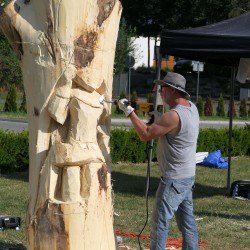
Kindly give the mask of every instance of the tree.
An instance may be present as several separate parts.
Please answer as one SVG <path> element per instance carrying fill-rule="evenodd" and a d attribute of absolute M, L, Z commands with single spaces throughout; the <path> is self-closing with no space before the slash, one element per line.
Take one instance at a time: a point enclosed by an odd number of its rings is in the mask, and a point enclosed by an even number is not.
<path fill-rule="evenodd" d="M 135 55 L 135 51 L 136 49 L 134 44 L 135 38 L 135 30 L 130 27 L 126 25 L 125 19 L 121 19 L 118 37 L 116 47 L 115 59 L 114 68 L 114 72 L 117 76 L 118 75 L 122 73 L 128 68 L 126 64 L 126 58 L 130 55 L 134 56 Z"/>
<path fill-rule="evenodd" d="M 247 118 L 247 105 L 245 97 L 243 97 L 243 98 L 240 102 L 239 113 L 239 117 L 245 118 L 246 116 Z"/>
<path fill-rule="evenodd" d="M 20 87 L 22 84 L 22 76 L 21 69 L 15 55 L 9 43 L 0 30 L 0 87 L 4 88 L 8 88 L 10 84 L 15 84 L 15 85 Z"/>
<path fill-rule="evenodd" d="M 126 20 L 129 26 L 136 28 L 137 36 L 152 37 L 156 37 L 160 35 L 162 28 L 174 29 L 178 29 L 190 27 L 195 27 L 220 21 L 228 18 L 232 8 L 231 0 L 203 0 L 199 1 L 195 0 L 179 0 L 175 1 L 165 0 L 122 0 L 122 3 L 124 10 L 122 15 Z"/>
<path fill-rule="evenodd" d="M 204 25 L 210 24 L 224 20 L 229 18 L 230 17 L 231 7 L 231 0 L 199 0 L 201 1 L 197 1 L 197 3 L 195 15 L 195 19 L 203 20 Z"/>
<path fill-rule="evenodd" d="M 230 11 L 229 16 L 232 16 L 230 17 L 241 15 L 241 14 L 250 10 L 250 4 L 249 0 L 232 0 L 231 3 Z"/>
<path fill-rule="evenodd" d="M 222 94 L 221 94 L 219 99 L 218 104 L 216 111 L 216 115 L 221 117 L 225 117 L 225 113 L 224 102 Z"/>
<path fill-rule="evenodd" d="M 201 96 L 198 96 L 197 104 L 197 108 L 199 113 L 199 116 L 203 116 L 204 114 L 204 110 L 203 101 Z"/>
<path fill-rule="evenodd" d="M 4 107 L 4 112 L 17 112 L 17 93 L 16 88 L 14 84 L 11 84 L 7 95 L 6 98 L 5 104 Z"/>
<path fill-rule="evenodd" d="M 172 29 L 179 29 L 191 27 L 195 27 L 212 23 L 226 19 L 229 17 L 230 8 L 231 4 L 231 0 L 203 0 L 199 1 L 195 0 L 179 0 L 175 1 L 167 0 L 121 0 L 124 9 L 122 14 L 126 21 L 128 26 L 136 29 L 136 35 L 149 38 L 152 37 L 156 40 L 160 35 L 163 28 Z M 151 57 L 149 53 L 148 58 Z M 150 66 L 148 62 L 148 69 Z"/>
<path fill-rule="evenodd" d="M 213 108 L 211 96 L 207 96 L 206 101 L 204 107 L 204 112 L 205 116 L 213 116 Z"/>
<path fill-rule="evenodd" d="M 33 250 L 55 250 L 60 249 L 67 250 L 116 249 L 113 223 L 113 210 L 112 206 L 109 145 L 110 127 L 110 105 L 103 103 L 102 99 L 111 100 L 113 68 L 116 41 L 122 7 L 118 0 L 106 0 L 100 1 L 84 0 L 66 1 L 56 0 L 40 0 L 26 1 L 13 0 L 0 11 L 0 28 L 8 39 L 16 55 L 21 67 L 27 102 L 27 110 L 29 125 L 29 194 L 26 221 L 26 231 L 28 248 Z"/>
<path fill-rule="evenodd" d="M 26 98 L 25 92 L 24 91 L 22 101 L 20 106 L 19 109 L 20 112 L 27 113 Z"/>

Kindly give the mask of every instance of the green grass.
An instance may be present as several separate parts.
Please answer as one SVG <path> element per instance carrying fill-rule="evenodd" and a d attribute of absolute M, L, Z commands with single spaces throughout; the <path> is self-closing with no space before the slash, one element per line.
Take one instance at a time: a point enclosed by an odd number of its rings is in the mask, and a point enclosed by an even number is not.
<path fill-rule="evenodd" d="M 4 119 L 23 120 L 27 120 L 27 114 L 20 112 L 12 113 L 14 112 L 3 112 L 3 110 L 6 98 L 7 92 L 0 92 L 0 119 Z M 203 116 L 199 119 L 206 121 L 228 121 L 229 119 L 229 117 L 219 117 L 215 115 L 210 117 L 206 116 Z M 125 116 L 123 112 L 119 113 L 115 112 L 117 106 L 113 105 L 111 107 L 111 117 L 114 118 L 125 118 Z M 17 102 L 18 108 L 19 108 L 22 101 L 22 93 L 18 91 L 17 94 Z M 241 118 L 237 116 L 237 117 L 232 118 L 235 120 L 242 121 L 246 121 L 250 120 L 250 117 L 246 118 Z M 142 113 L 137 113 L 138 116 L 142 119 L 148 120 L 149 118 Z"/>
<path fill-rule="evenodd" d="M 198 228 L 200 241 L 205 241 L 209 245 L 199 248 L 206 250 L 250 250 L 250 240 L 249 235 L 250 231 L 245 228 L 250 225 L 250 216 L 249 201 L 238 200 L 230 197 L 229 192 L 226 187 L 227 183 L 227 170 L 221 169 L 216 169 L 197 166 L 196 187 L 194 191 L 194 209 Z M 146 164 L 121 163 L 112 165 L 112 179 L 114 194 L 115 230 L 120 230 L 128 234 L 139 234 L 146 220 L 145 192 L 146 178 Z M 0 177 L 0 214 L 5 215 L 21 216 L 23 224 L 20 231 L 16 231 L 11 229 L 0 232 L 0 250 L 9 247 L 17 245 L 19 243 L 25 244 L 25 212 L 27 203 L 28 191 L 28 173 L 18 173 Z M 231 178 L 231 183 L 236 180 L 250 179 L 250 157 L 239 157 L 232 159 Z M 159 174 L 157 164 L 153 164 L 151 170 L 151 181 L 148 204 L 149 212 L 149 221 L 142 235 L 149 235 L 151 214 L 154 201 L 154 195 L 158 184 Z M 124 243 L 134 249 L 139 249 L 137 238 L 134 238 L 122 236 Z M 174 218 L 171 223 L 169 237 L 181 239 Z M 148 243 L 148 240 L 141 240 L 142 245 Z"/>
<path fill-rule="evenodd" d="M 201 219 L 197 223 L 200 241 L 205 241 L 209 244 L 201 249 L 236 249 L 250 249 L 250 243 L 249 232 L 243 228 L 250 225 L 249 201 L 236 200 L 230 197 L 229 192 L 226 187 L 227 183 L 227 170 L 207 168 L 201 166 L 197 166 L 196 187 L 194 191 L 194 203 L 195 217 Z M 122 230 L 128 233 L 139 233 L 144 224 L 146 214 L 144 194 L 145 183 L 146 181 L 145 177 L 146 166 L 136 165 L 138 166 L 122 164 L 113 166 L 113 173 L 115 196 L 115 211 L 119 216 L 115 217 L 116 230 Z M 232 166 L 231 181 L 243 179 L 250 179 L 250 167 L 249 162 L 250 158 L 241 157 L 232 159 Z M 149 200 L 149 210 L 151 214 L 154 200 L 154 196 L 158 183 L 159 172 L 156 165 L 152 165 L 151 184 Z M 181 236 L 178 230 L 174 218 L 171 223 L 169 237 L 181 239 Z M 137 239 L 127 238 L 123 239 L 128 245 L 136 247 Z M 149 235 L 150 230 L 150 216 L 149 222 L 143 234 Z M 142 240 L 143 244 L 148 241 Z"/>
<path fill-rule="evenodd" d="M 6 112 L 0 111 L 0 119 L 4 119 L 17 120 L 27 121 L 27 115 L 26 113 L 18 112 L 17 113 L 13 112 Z"/>
<path fill-rule="evenodd" d="M 16 231 L 15 229 L 11 229 L 3 231 L 0 231 L 0 250 L 5 250 L 12 246 L 16 246 L 19 244 L 25 243 L 25 217 L 27 201 L 28 193 L 28 173 L 13 173 L 13 174 L 5 176 L 2 175 L 0 178 L 0 215 L 6 215 L 17 216 L 21 217 L 21 231 Z"/>

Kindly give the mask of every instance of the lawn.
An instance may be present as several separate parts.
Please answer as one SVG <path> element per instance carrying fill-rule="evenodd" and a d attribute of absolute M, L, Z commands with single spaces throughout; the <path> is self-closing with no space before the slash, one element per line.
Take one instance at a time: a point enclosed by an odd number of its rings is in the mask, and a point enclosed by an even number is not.
<path fill-rule="evenodd" d="M 22 112 L 5 112 L 3 111 L 6 98 L 7 92 L 0 91 L 0 119 L 22 120 L 27 120 L 27 114 Z M 216 113 L 216 105 L 218 104 L 214 104 L 214 115 L 212 116 L 204 116 L 200 117 L 201 120 L 208 121 L 212 120 L 213 121 L 228 121 L 230 117 L 220 117 L 215 115 Z M 118 112 L 117 113 L 116 106 L 117 105 L 112 105 L 111 108 L 111 117 L 114 118 L 125 118 L 125 116 L 123 112 L 122 111 Z M 18 110 L 20 106 L 22 101 L 23 96 L 21 92 L 17 90 L 17 102 Z M 247 121 L 250 119 L 249 115 L 248 117 L 244 117 L 242 118 L 237 115 L 237 117 L 234 117 L 234 120 L 241 121 Z M 137 112 L 137 115 L 142 119 L 149 119 L 149 117 L 142 112 Z M 225 100 L 225 105 L 229 102 Z M 225 111 L 227 112 L 227 110 L 225 107 Z M 236 105 L 239 106 L 239 105 L 240 104 Z M 237 111 L 238 113 L 238 108 Z"/>
<path fill-rule="evenodd" d="M 212 250 L 250 250 L 250 216 L 249 201 L 240 200 L 231 198 L 226 187 L 227 181 L 227 170 L 222 170 L 197 166 L 197 171 L 196 186 L 194 192 L 194 208 L 199 234 L 199 240 L 206 245 L 200 247 L 200 249 Z M 123 243 L 129 246 L 133 249 L 139 249 L 137 238 L 132 238 L 133 234 L 139 234 L 146 220 L 146 202 L 145 198 L 146 172 L 147 164 L 120 163 L 112 165 L 112 179 L 114 194 L 115 229 L 123 232 L 127 236 L 122 236 Z M 10 229 L 0 232 L 0 250 L 3 250 L 21 244 L 25 244 L 25 211 L 27 202 L 28 190 L 28 173 L 13 173 L 15 174 L 5 175 L 0 177 L 0 214 L 4 215 L 21 216 L 23 224 L 20 231 Z M 238 157 L 232 159 L 231 182 L 235 180 L 250 179 L 250 172 L 249 157 Z M 159 175 L 157 164 L 153 164 L 151 168 L 151 176 L 148 205 L 149 215 L 149 221 L 142 235 L 149 236 L 151 212 L 154 200 L 154 196 L 158 183 Z M 180 241 L 181 237 L 173 218 L 170 227 L 170 232 L 169 237 L 172 243 L 174 238 Z M 144 247 L 149 241 L 141 238 L 141 243 Z"/>

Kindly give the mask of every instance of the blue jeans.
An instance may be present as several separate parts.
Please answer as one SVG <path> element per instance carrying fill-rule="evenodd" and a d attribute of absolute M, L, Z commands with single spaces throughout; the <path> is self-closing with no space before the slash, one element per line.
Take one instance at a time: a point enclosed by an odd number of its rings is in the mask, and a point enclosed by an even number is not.
<path fill-rule="evenodd" d="M 179 229 L 182 233 L 182 250 L 198 250 L 198 235 L 195 220 L 193 213 L 192 191 L 194 183 L 194 177 L 183 179 L 168 179 L 161 177 L 160 183 L 156 195 L 156 203 L 153 212 L 152 217 L 151 240 L 151 250 L 164 250 L 166 246 L 167 236 L 168 238 L 169 223 L 175 213 L 177 224 Z"/>

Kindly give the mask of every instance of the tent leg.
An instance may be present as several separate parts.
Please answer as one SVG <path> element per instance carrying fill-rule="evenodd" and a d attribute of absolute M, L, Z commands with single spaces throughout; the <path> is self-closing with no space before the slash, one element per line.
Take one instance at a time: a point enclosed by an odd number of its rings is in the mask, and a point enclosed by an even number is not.
<path fill-rule="evenodd" d="M 147 174 L 147 179 L 146 194 L 147 194 L 149 187 L 150 169 L 151 168 L 152 156 L 153 147 L 154 139 L 150 140 L 149 147 L 148 165 Z M 157 80 L 160 80 L 162 57 L 163 56 L 159 53 L 157 56 L 158 57 L 157 63 L 158 61 L 157 70 Z M 154 103 L 154 110 L 157 110 L 158 98 L 159 93 L 158 88 L 160 86 L 157 86 L 155 94 Z"/>
<path fill-rule="evenodd" d="M 228 155 L 228 166 L 227 183 L 227 188 L 230 192 L 231 180 L 231 164 L 232 146 L 232 137 L 233 119 L 233 111 L 234 93 L 234 89 L 235 75 L 236 69 L 237 68 L 233 67 L 231 69 L 231 75 L 230 92 L 230 101 L 229 106 L 230 104 L 229 115 L 229 138 Z"/>
<path fill-rule="evenodd" d="M 142 229 L 139 234 L 138 238 L 138 242 L 140 247 L 140 249 L 142 249 L 140 241 L 140 236 L 144 230 L 147 224 L 148 220 L 148 212 L 149 214 L 148 205 L 148 195 L 150 183 L 150 173 L 151 169 L 152 159 L 153 143 L 154 143 L 153 139 L 149 141 L 148 155 L 147 153 L 148 159 L 146 180 L 146 188 L 145 193 L 147 212 L 147 218 L 145 223 Z M 158 65 L 157 66 L 157 80 L 161 79 L 160 78 L 161 66 L 162 60 L 162 56 L 159 52 L 157 56 L 157 58 Z M 155 93 L 154 108 L 154 110 L 157 110 L 157 106 L 158 92 L 158 87 Z"/>

